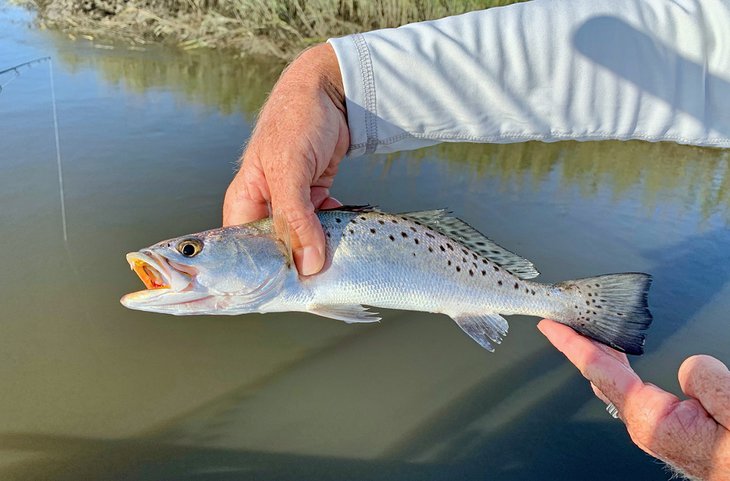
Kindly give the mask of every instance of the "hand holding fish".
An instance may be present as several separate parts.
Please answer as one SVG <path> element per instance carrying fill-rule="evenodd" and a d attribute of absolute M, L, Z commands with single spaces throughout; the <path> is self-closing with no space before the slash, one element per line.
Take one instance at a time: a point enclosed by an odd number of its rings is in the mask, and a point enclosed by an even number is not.
<path fill-rule="evenodd" d="M 724 364 L 715 358 L 701 355 L 688 358 L 680 367 L 678 375 L 681 388 L 689 399 L 682 401 L 676 396 L 642 380 L 631 368 L 625 355 L 577 334 L 571 329 L 552 321 L 543 320 L 538 326 L 541 331 L 581 372 L 591 383 L 596 394 L 606 402 L 611 402 L 617 409 L 633 441 L 646 452 L 666 462 L 691 477 L 709 481 L 730 479 L 730 372 Z"/>
<path fill-rule="evenodd" d="M 338 167 L 349 146 L 349 135 L 344 104 L 344 91 L 337 61 L 331 46 L 324 44 L 305 51 L 284 71 L 260 113 L 256 126 L 243 156 L 241 169 L 227 189 L 223 209 L 223 226 L 248 223 L 268 216 L 270 203 L 272 210 L 281 212 L 287 222 L 292 241 L 293 255 L 299 274 L 310 275 L 319 272 L 324 264 L 325 237 L 314 209 L 337 207 L 341 205 L 328 194 Z"/>

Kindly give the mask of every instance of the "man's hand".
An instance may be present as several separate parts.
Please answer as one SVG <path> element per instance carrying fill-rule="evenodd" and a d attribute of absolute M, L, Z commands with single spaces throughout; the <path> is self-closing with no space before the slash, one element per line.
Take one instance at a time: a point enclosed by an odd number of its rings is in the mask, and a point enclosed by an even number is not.
<path fill-rule="evenodd" d="M 284 71 L 263 107 L 243 157 L 241 168 L 227 189 L 223 209 L 223 225 L 247 223 L 270 215 L 267 207 L 282 214 L 288 223 L 295 263 L 300 274 L 309 275 L 319 272 L 323 266 L 325 255 L 325 241 L 322 228 L 314 209 L 336 207 L 341 205 L 328 194 L 338 167 L 349 146 L 349 135 L 344 104 L 344 90 L 337 60 L 331 45 L 322 44 L 304 52 Z"/>
<path fill-rule="evenodd" d="M 730 373 L 725 365 L 715 358 L 700 355 L 688 358 L 679 369 L 679 380 L 682 390 L 690 399 L 682 401 L 674 395 L 641 380 L 631 368 L 625 355 L 580 335 L 568 327 L 552 321 L 544 320 L 537 325 L 540 330 L 581 372 L 591 383 L 596 394 L 603 400 L 614 404 L 632 439 L 641 449 L 693 477 L 710 481 L 730 481 Z"/>

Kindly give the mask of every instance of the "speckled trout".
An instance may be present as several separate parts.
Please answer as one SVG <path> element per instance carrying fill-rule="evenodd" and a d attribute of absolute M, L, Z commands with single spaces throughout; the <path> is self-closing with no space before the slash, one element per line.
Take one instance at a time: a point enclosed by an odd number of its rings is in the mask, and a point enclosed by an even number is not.
<path fill-rule="evenodd" d="M 176 315 L 265 313 L 269 312 L 302 311 L 351 323 L 380 321 L 378 315 L 363 306 L 448 314 L 472 339 L 489 351 L 507 334 L 508 322 L 501 316 L 519 314 L 552 319 L 569 326 L 580 333 L 626 353 L 642 354 L 646 331 L 652 320 L 646 301 L 651 278 L 645 273 L 611 274 L 544 285 L 530 280 L 539 274 L 531 262 L 497 245 L 472 227 L 443 210 L 390 214 L 367 207 L 343 207 L 318 213 L 326 238 L 326 261 L 322 272 L 308 277 L 299 276 L 293 263 L 287 237 L 271 218 L 243 225 L 215 229 L 161 242 L 145 249 L 127 254 L 127 261 L 148 289 L 125 295 L 120 301 L 128 308 Z"/>

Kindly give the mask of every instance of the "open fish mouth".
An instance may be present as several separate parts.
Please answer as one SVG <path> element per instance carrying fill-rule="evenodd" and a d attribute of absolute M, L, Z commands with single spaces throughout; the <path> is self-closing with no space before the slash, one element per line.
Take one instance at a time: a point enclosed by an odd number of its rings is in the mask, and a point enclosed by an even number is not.
<path fill-rule="evenodd" d="M 165 258 L 149 250 L 144 250 L 127 254 L 126 258 L 131 268 L 145 285 L 146 291 L 171 291 L 180 292 L 186 289 L 191 285 L 195 272 L 193 268 L 172 263 Z"/>
<path fill-rule="evenodd" d="M 147 289 L 170 289 L 170 283 L 160 271 L 153 265 L 139 258 L 135 258 L 130 261 L 130 266 L 142 281 Z"/>

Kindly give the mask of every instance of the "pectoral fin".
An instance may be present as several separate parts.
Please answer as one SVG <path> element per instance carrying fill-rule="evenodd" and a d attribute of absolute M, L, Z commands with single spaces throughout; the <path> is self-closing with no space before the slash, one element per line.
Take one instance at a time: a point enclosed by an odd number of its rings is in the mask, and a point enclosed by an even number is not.
<path fill-rule="evenodd" d="M 347 305 L 349 304 L 334 304 L 328 305 L 319 304 L 308 306 L 307 312 L 321 316 L 343 321 L 347 323 L 367 323 L 381 321 L 377 313 L 368 310 L 364 306 L 357 304 Z"/>
<path fill-rule="evenodd" d="M 508 324 L 506 320 L 498 314 L 491 313 L 481 314 L 460 314 L 453 317 L 454 321 L 460 326 L 463 331 L 484 348 L 491 352 L 495 351 L 494 350 L 493 344 L 500 344 L 503 337 L 507 334 L 508 328 Z"/>

